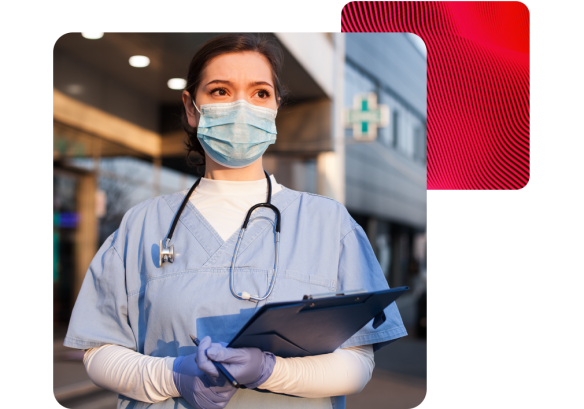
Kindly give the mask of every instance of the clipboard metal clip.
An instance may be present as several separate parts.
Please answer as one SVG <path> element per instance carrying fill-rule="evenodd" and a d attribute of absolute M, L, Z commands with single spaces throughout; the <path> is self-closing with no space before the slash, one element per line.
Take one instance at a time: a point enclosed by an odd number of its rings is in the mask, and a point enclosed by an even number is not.
<path fill-rule="evenodd" d="M 354 290 L 342 292 L 338 292 L 326 293 L 314 295 L 304 295 L 303 300 L 314 300 L 324 298 L 339 296 L 353 295 L 360 294 L 368 292 L 367 291 L 363 289 L 358 289 L 360 290 Z"/>

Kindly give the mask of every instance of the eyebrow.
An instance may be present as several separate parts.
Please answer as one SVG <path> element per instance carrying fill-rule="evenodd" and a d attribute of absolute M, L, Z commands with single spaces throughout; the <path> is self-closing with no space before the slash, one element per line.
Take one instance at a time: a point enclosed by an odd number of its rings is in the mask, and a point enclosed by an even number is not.
<path fill-rule="evenodd" d="M 211 81 L 206 84 L 205 83 L 205 87 L 211 84 L 221 84 L 232 85 L 234 84 L 230 81 L 226 80 L 221 80 L 217 79 Z M 267 85 L 273 89 L 273 87 L 269 82 L 263 81 L 253 81 L 249 83 L 249 86 Z"/>

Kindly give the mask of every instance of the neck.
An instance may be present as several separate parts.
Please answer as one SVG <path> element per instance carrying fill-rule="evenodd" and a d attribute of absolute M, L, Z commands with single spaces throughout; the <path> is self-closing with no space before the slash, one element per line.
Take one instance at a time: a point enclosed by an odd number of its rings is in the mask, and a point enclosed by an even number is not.
<path fill-rule="evenodd" d="M 265 178 L 262 161 L 262 156 L 257 160 L 248 166 L 241 168 L 234 169 L 223 166 L 212 160 L 209 156 L 205 154 L 206 157 L 205 172 L 204 176 L 206 179 L 232 181 L 253 181 L 260 180 Z"/>

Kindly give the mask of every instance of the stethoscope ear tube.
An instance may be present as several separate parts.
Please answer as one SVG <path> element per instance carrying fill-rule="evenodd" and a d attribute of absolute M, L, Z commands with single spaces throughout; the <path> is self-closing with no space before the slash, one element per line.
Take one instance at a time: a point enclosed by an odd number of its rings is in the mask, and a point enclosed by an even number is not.
<path fill-rule="evenodd" d="M 264 207 L 272 209 L 275 212 L 276 216 L 276 225 L 275 230 L 278 234 L 280 231 L 280 213 L 279 209 L 275 206 L 269 203 L 260 203 L 255 205 L 251 208 L 250 209 L 247 214 L 242 228 L 247 230 L 247 226 L 252 213 L 256 209 L 260 207 Z"/>

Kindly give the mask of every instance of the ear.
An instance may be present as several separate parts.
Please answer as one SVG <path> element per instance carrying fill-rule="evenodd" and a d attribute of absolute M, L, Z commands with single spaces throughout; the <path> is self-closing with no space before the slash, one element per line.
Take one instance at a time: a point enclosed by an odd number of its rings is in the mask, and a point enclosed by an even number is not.
<path fill-rule="evenodd" d="M 185 90 L 182 94 L 182 99 L 183 103 L 186 113 L 189 125 L 194 128 L 198 126 L 200 114 L 196 110 L 193 104 L 191 96 L 189 92 Z"/>

